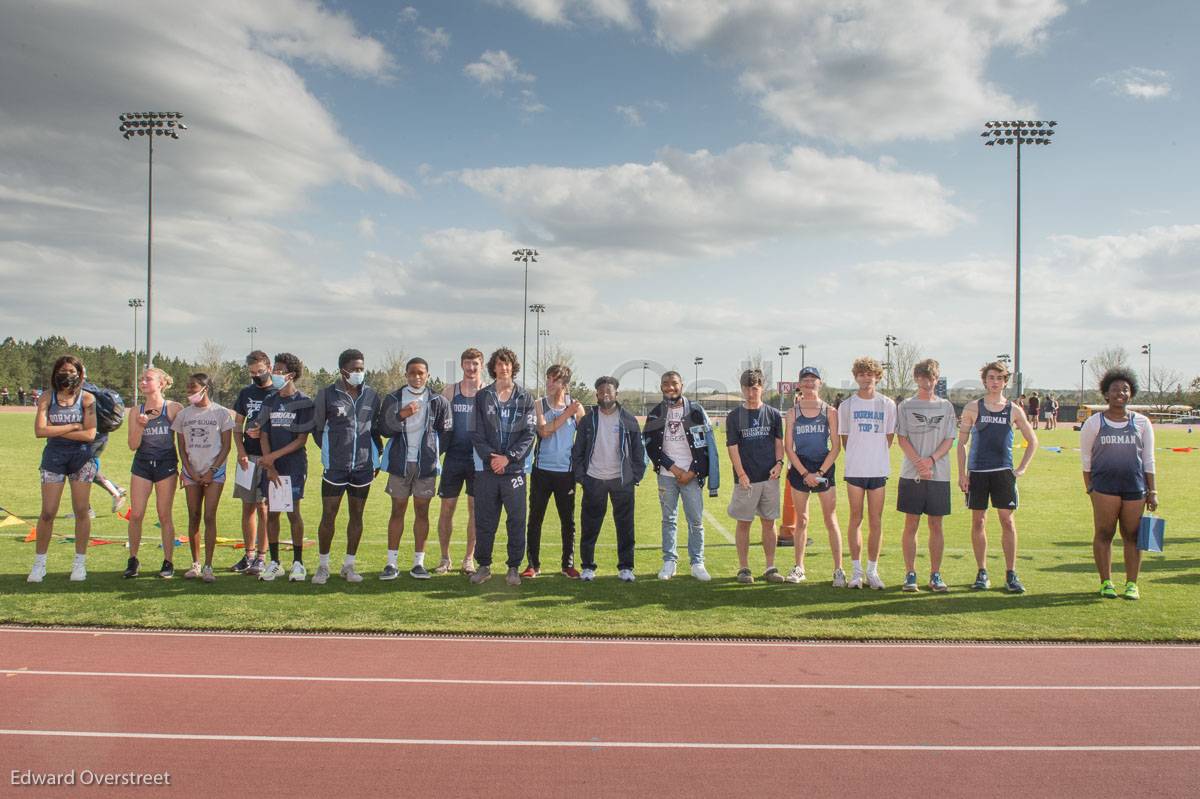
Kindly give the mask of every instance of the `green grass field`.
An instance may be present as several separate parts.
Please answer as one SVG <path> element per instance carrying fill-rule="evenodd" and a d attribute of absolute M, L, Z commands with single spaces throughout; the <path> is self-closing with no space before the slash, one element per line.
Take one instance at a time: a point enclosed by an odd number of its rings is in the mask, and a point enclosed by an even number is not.
<path fill-rule="evenodd" d="M 894 486 L 889 484 L 881 572 L 889 587 L 883 592 L 837 590 L 829 586 L 830 560 L 823 525 L 812 530 L 807 583 L 738 586 L 727 487 L 705 506 L 718 523 L 706 522 L 706 559 L 714 581 L 702 585 L 684 574 L 669 582 L 658 582 L 660 526 L 655 481 L 643 481 L 637 498 L 637 583 L 621 584 L 615 577 L 615 534 L 609 521 L 600 539 L 598 580 L 588 585 L 552 573 L 510 589 L 500 578 L 475 588 L 460 575 L 381 582 L 375 578 L 385 559 L 385 530 L 389 501 L 379 480 L 367 505 L 366 528 L 358 562 L 367 580 L 352 586 L 335 577 L 326 585 L 267 583 L 219 571 L 216 584 L 153 578 L 121 579 L 127 553 L 119 543 L 90 549 L 86 584 L 66 581 L 74 545 L 57 540 L 50 546 L 49 575 L 41 586 L 25 584 L 34 544 L 22 542 L 28 528 L 11 522 L 0 528 L 0 622 L 147 627 L 579 635 L 912 639 L 1200 640 L 1200 504 L 1195 501 L 1200 453 L 1158 452 L 1158 484 L 1167 530 L 1167 554 L 1144 557 L 1141 602 L 1100 600 L 1091 555 L 1091 510 L 1081 486 L 1078 453 L 1040 450 L 1021 486 L 1019 571 L 1029 593 L 1012 597 L 999 588 L 980 594 L 967 589 L 975 570 L 969 539 L 969 517 L 956 490 L 954 511 L 946 525 L 947 548 L 943 573 L 952 590 L 944 595 L 901 593 L 900 515 L 894 511 Z M 32 437 L 32 415 L 0 413 L 0 505 L 33 524 L 39 511 L 38 462 L 41 444 Z M 126 522 L 108 513 L 109 497 L 96 487 L 93 536 L 124 538 Z M 120 430 L 104 457 L 105 472 L 125 486 L 131 457 Z M 240 540 L 239 505 L 227 489 L 220 511 L 220 535 Z M 543 565 L 553 569 L 559 557 L 557 522 L 552 509 L 543 539 Z M 1159 447 L 1200 445 L 1200 433 L 1160 428 Z M 320 507 L 316 482 L 303 502 L 309 538 L 315 541 Z M 1003 575 L 998 526 L 992 517 L 989 568 L 998 586 Z M 1040 431 L 1043 446 L 1075 447 L 1078 436 L 1066 425 L 1053 432 Z M 157 567 L 157 530 L 148 523 L 141 557 L 146 570 Z M 465 535 L 465 508 L 460 508 L 452 555 L 461 561 Z M 221 548 L 214 563 L 221 571 L 241 556 L 232 548 Z M 344 514 L 333 549 L 335 571 L 344 548 Z M 185 531 L 186 517 L 182 490 L 176 500 L 175 524 Z M 411 558 L 411 524 L 401 546 L 401 567 Z M 752 546 L 751 565 L 757 575 L 764 568 L 761 547 Z M 785 573 L 792 563 L 792 549 L 781 549 L 778 564 Z M 839 514 L 845 531 L 848 507 L 839 481 Z M 315 543 L 304 555 L 311 575 L 317 559 Z M 72 521 L 60 518 L 55 533 L 72 534 Z M 1123 578 L 1118 544 L 1114 578 Z M 898 474 L 900 451 L 893 449 L 893 475 Z M 503 563 L 503 530 L 495 548 Z M 918 566 L 923 585 L 926 569 L 924 553 Z M 431 542 L 429 558 L 436 564 L 436 544 Z M 686 563 L 685 530 L 679 546 Z M 309 463 L 320 464 L 315 448 Z"/>

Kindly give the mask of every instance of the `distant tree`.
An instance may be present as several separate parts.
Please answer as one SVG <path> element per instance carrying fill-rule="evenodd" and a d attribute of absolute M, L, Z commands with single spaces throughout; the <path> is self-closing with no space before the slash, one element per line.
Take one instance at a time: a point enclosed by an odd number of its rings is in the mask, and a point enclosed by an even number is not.
<path fill-rule="evenodd" d="M 1129 353 L 1125 348 L 1118 346 L 1105 348 L 1088 359 L 1088 368 L 1093 378 L 1093 384 L 1098 384 L 1105 373 L 1113 367 L 1129 367 Z"/>
<path fill-rule="evenodd" d="M 408 359 L 403 350 L 388 349 L 378 361 L 378 365 L 367 370 L 366 382 L 381 395 L 390 393 L 406 384 L 406 378 L 405 365 Z"/>

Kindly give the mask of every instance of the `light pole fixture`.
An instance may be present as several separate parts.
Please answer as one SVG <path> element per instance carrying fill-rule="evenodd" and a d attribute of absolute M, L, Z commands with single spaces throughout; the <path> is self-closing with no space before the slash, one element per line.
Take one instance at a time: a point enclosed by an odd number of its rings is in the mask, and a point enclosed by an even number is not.
<path fill-rule="evenodd" d="M 131 298 L 127 301 L 129 306 L 133 311 L 133 350 L 132 354 L 133 368 L 133 407 L 136 407 L 138 403 L 138 386 L 139 382 L 137 328 L 138 330 L 137 320 L 138 310 L 145 305 L 144 301 L 140 298 Z"/>
<path fill-rule="evenodd" d="M 146 315 L 146 328 L 147 366 L 153 366 L 152 323 L 152 234 L 153 144 L 155 139 L 161 137 L 179 140 L 180 134 L 188 127 L 182 122 L 183 114 L 179 112 L 128 112 L 119 115 L 119 129 L 126 141 L 138 137 L 145 137 L 148 144 L 148 191 L 147 256 L 146 295 L 145 299 Z"/>
<path fill-rule="evenodd" d="M 698 402 L 699 385 L 698 380 L 698 372 L 699 366 L 703 364 L 703 356 L 695 356 L 694 360 L 695 374 L 695 386 L 694 390 L 695 400 Z"/>
<path fill-rule="evenodd" d="M 782 384 L 784 377 L 784 359 L 790 352 L 790 347 L 785 345 L 781 345 L 778 350 L 778 354 L 780 359 L 780 373 L 779 380 Z M 783 411 L 783 393 L 782 386 L 780 384 L 778 401 L 779 405 L 779 410 Z"/>
<path fill-rule="evenodd" d="M 538 332 L 539 350 L 540 348 L 540 340 L 543 338 L 547 338 L 547 349 L 549 344 L 548 339 L 550 334 L 549 330 L 539 328 Z M 539 366 L 538 367 L 538 372 L 540 376 L 544 377 L 544 370 L 541 365 L 540 354 L 537 358 Z"/>
<path fill-rule="evenodd" d="M 1146 343 L 1141 346 L 1141 353 L 1147 357 L 1147 382 L 1146 387 L 1148 396 L 1152 390 L 1152 379 L 1151 356 L 1151 343 Z"/>
<path fill-rule="evenodd" d="M 527 313 L 524 309 L 528 307 L 528 282 L 529 262 L 536 262 L 539 254 L 536 250 L 528 248 L 519 248 L 511 252 L 515 262 L 524 262 L 525 266 L 524 273 L 523 331 L 522 362 L 522 366 L 526 366 L 527 348 Z M 527 385 L 527 381 L 522 382 Z"/>
<path fill-rule="evenodd" d="M 806 363 L 806 344 L 799 344 L 797 346 L 801 352 L 802 363 L 801 366 L 801 370 L 805 369 Z"/>
<path fill-rule="evenodd" d="M 885 367 L 887 378 L 888 391 L 894 390 L 892 351 L 892 347 L 898 343 L 898 338 L 888 333 L 885 337 L 886 360 Z"/>
<path fill-rule="evenodd" d="M 649 365 L 649 361 L 642 361 L 642 386 L 641 395 L 642 415 L 646 417 L 647 410 L 647 406 L 645 394 L 646 375 Z"/>
<path fill-rule="evenodd" d="M 541 329 L 540 322 L 541 314 L 547 309 L 544 304 L 536 303 L 527 305 L 528 311 L 536 314 L 535 333 L 535 363 L 534 367 L 535 377 L 535 396 L 539 395 L 540 389 L 541 370 L 540 365 L 540 333 Z"/>
<path fill-rule="evenodd" d="M 249 326 L 244 330 L 250 335 L 250 350 L 253 351 L 254 349 L 254 337 L 258 330 L 257 326 Z"/>
<path fill-rule="evenodd" d="M 1014 354 L 1015 389 L 1018 396 L 1022 393 L 1021 350 L 1020 344 L 1021 338 L 1021 149 L 1023 145 L 1048 145 L 1052 143 L 1057 121 L 1029 120 L 991 121 L 985 123 L 985 128 L 980 134 L 986 146 L 997 146 L 1016 145 L 1016 226 L 1015 271 L 1014 332 Z"/>
<path fill-rule="evenodd" d="M 1088 361 L 1085 359 L 1081 359 L 1080 364 L 1081 370 L 1079 404 L 1080 409 L 1082 409 L 1084 401 L 1084 367 Z"/>

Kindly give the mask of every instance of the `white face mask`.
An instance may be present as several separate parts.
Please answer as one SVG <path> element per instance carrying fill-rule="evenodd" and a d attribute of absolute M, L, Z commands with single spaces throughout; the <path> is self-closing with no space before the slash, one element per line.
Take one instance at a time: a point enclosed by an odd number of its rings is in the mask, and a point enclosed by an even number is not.
<path fill-rule="evenodd" d="M 361 386 L 365 380 L 365 372 L 345 372 L 347 382 L 353 386 Z"/>

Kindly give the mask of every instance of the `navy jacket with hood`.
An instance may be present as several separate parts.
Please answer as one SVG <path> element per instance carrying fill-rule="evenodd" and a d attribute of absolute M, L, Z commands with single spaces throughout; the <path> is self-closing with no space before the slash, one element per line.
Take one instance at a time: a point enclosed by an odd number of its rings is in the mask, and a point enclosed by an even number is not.
<path fill-rule="evenodd" d="M 427 406 L 426 418 L 417 457 L 418 477 L 425 478 L 438 475 L 441 471 L 440 457 L 449 441 L 453 424 L 450 403 L 440 394 L 436 393 L 427 385 L 423 392 L 423 400 Z M 390 438 L 384 449 L 382 466 L 389 474 L 404 475 L 407 461 L 408 435 L 406 421 L 400 414 L 404 406 L 401 388 L 384 397 L 377 425 L 380 435 Z"/>
<path fill-rule="evenodd" d="M 646 452 L 636 418 L 630 413 L 618 404 L 622 434 L 620 441 L 621 473 L 621 486 L 628 487 L 640 483 L 646 470 Z M 598 406 L 592 406 L 578 424 L 572 452 L 572 465 L 576 481 L 582 483 L 586 478 L 594 450 L 598 415 L 600 411 Z"/>
<path fill-rule="evenodd" d="M 339 380 L 317 392 L 314 402 L 313 437 L 322 451 L 322 463 L 326 471 L 346 470 L 353 472 L 377 468 L 382 441 L 374 425 L 381 403 L 378 393 L 364 383 L 361 387 L 357 399 L 350 395 Z"/>
<path fill-rule="evenodd" d="M 667 403 L 664 399 L 649 412 L 643 432 L 647 456 L 656 470 L 677 466 L 696 475 L 701 487 L 707 480 L 710 496 L 717 496 L 720 483 L 718 447 L 709 418 L 701 405 L 690 402 L 685 396 L 682 400 L 685 430 L 691 453 L 691 463 L 676 463 L 663 450 L 663 440 L 667 415 Z"/>
<path fill-rule="evenodd" d="M 515 403 L 514 416 L 507 431 L 507 447 L 502 443 L 501 428 L 500 404 L 494 383 L 479 390 L 475 396 L 472 438 L 476 471 L 490 470 L 490 457 L 494 454 L 506 455 L 509 461 L 504 474 L 523 474 L 526 470 L 527 462 L 531 460 L 536 433 L 536 423 L 533 400 L 525 390 L 516 384 L 509 400 Z"/>

